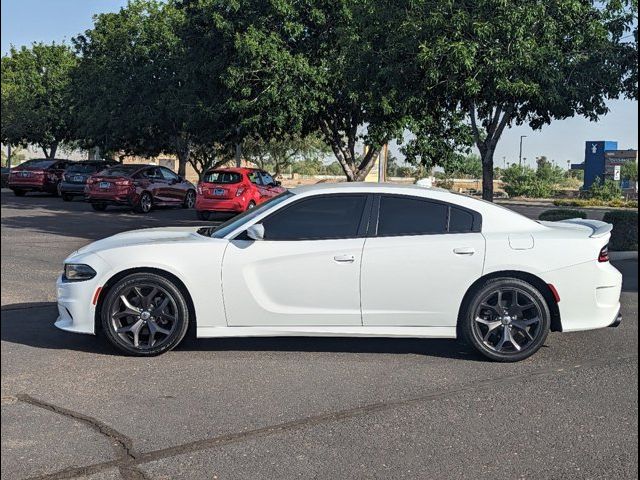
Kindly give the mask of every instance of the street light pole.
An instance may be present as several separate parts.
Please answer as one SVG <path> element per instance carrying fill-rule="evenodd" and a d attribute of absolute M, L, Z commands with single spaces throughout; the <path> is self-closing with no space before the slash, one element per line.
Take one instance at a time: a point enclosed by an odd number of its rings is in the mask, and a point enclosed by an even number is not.
<path fill-rule="evenodd" d="M 521 135 L 520 138 L 519 159 L 519 165 L 522 166 L 522 140 L 528 136 L 524 135 Z"/>

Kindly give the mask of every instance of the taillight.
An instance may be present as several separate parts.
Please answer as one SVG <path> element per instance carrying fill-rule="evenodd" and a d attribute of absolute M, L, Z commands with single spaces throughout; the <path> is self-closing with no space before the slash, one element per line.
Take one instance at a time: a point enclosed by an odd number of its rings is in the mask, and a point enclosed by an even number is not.
<path fill-rule="evenodd" d="M 203 189 L 201 184 L 199 183 L 197 186 L 197 192 L 199 195 L 203 195 Z"/>
<path fill-rule="evenodd" d="M 600 251 L 598 258 L 598 262 L 603 263 L 608 262 L 610 261 L 608 244 L 607 246 L 606 244 Z"/>
<path fill-rule="evenodd" d="M 246 188 L 242 186 L 238 188 L 235 196 L 238 197 L 242 195 L 245 192 Z"/>
<path fill-rule="evenodd" d="M 132 181 L 129 179 L 123 179 L 113 182 L 118 186 L 130 186 L 132 185 Z"/>

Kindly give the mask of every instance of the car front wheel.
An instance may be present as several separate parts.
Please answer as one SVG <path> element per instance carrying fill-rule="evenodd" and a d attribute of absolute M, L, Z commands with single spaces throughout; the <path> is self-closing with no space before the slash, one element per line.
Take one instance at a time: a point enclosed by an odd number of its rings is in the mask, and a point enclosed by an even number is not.
<path fill-rule="evenodd" d="M 128 354 L 139 356 L 155 356 L 172 349 L 180 343 L 186 334 L 189 323 L 189 311 L 185 297 L 174 283 L 163 276 L 152 273 L 136 273 L 123 278 L 110 288 L 101 306 L 101 325 L 108 339 L 115 347 Z"/>
<path fill-rule="evenodd" d="M 551 315 L 546 301 L 540 292 L 532 285 L 522 280 L 513 278 L 498 278 L 489 280 L 476 289 L 465 309 L 460 320 L 460 327 L 463 338 L 483 355 L 495 361 L 508 362 L 520 361 L 532 355 L 545 343 L 550 327 Z"/>

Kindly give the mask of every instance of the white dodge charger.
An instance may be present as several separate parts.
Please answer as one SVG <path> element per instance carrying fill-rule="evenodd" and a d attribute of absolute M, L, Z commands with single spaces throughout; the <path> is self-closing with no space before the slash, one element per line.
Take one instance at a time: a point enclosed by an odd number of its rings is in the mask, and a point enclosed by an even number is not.
<path fill-rule="evenodd" d="M 384 184 L 325 184 L 293 189 L 215 228 L 155 228 L 122 233 L 85 246 L 67 258 L 57 286 L 59 316 L 55 325 L 70 332 L 103 334 L 117 347 L 128 354 L 152 356 L 177 347 L 191 325 L 198 337 L 259 336 L 356 336 L 462 338 L 488 358 L 500 361 L 521 361 L 542 347 L 549 331 L 569 332 L 619 325 L 622 276 L 609 262 L 607 246 L 612 226 L 603 222 L 577 219 L 551 223 L 533 221 L 497 205 L 435 189 Z"/>

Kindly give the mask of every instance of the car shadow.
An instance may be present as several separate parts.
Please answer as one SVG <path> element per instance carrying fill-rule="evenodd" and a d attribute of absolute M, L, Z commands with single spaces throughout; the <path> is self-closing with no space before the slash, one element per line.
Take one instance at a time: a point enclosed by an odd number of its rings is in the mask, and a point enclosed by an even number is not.
<path fill-rule="evenodd" d="M 392 338 L 297 337 L 258 337 L 197 339 L 190 335 L 177 347 L 175 352 L 206 351 L 305 352 L 411 354 L 474 361 L 486 361 L 471 348 L 457 341 L 440 339 Z M 45 349 L 80 351 L 100 355 L 121 355 L 121 353 L 109 344 L 102 336 L 85 335 L 62 331 L 53 326 L 57 313 L 57 306 L 53 303 L 40 302 L 8 305 L 1 307 L 0 326 L 2 341 L 10 343 Z"/>

